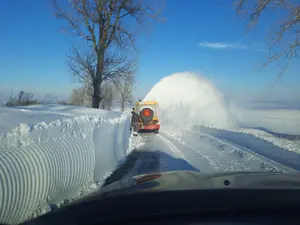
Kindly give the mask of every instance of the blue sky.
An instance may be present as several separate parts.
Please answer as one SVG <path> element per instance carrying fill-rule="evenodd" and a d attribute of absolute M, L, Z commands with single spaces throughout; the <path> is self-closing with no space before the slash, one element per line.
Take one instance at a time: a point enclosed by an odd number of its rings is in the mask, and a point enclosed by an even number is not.
<path fill-rule="evenodd" d="M 275 17 L 269 15 L 262 18 L 263 20 L 253 32 L 246 34 L 246 21 L 236 15 L 232 1 L 226 0 L 175 0 L 167 0 L 162 16 L 167 20 L 163 23 L 152 26 L 150 34 L 141 37 L 137 45 L 139 53 L 139 82 L 135 91 L 136 97 L 145 95 L 150 88 L 163 77 L 176 72 L 191 71 L 204 75 L 210 80 L 225 94 L 234 98 L 256 98 L 262 96 L 277 98 L 287 98 L 300 99 L 299 83 L 300 79 L 296 72 L 300 70 L 299 65 L 293 64 L 286 73 L 284 78 L 280 80 L 274 90 L 269 92 L 271 84 L 278 73 L 278 69 L 275 64 L 262 71 L 258 71 L 259 67 L 268 57 L 266 37 Z M 72 78 L 68 71 L 65 54 L 69 51 L 71 46 L 77 39 L 69 37 L 61 32 L 62 22 L 55 19 L 52 13 L 51 1 L 45 0 L 31 0 L 27 1 L 15 0 L 3 0 L 0 10 L 0 26 L 1 30 L 0 41 L 0 93 L 6 93 L 12 89 L 16 91 L 20 89 L 30 90 L 38 94 L 51 93 L 58 96 L 68 96 L 72 88 L 77 85 Z"/>

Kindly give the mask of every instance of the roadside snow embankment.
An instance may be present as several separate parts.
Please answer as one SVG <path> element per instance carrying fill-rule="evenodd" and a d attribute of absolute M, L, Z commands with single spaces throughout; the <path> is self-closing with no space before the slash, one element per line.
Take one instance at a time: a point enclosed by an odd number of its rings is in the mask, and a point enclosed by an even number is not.
<path fill-rule="evenodd" d="M 278 108 L 282 106 L 272 105 L 266 105 L 270 108 L 264 107 L 263 109 L 257 108 L 244 109 L 240 109 L 237 115 L 237 120 L 239 125 L 239 129 L 234 129 L 233 131 L 250 134 L 258 138 L 274 144 L 274 145 L 288 150 L 300 154 L 300 110 L 294 109 L 288 109 Z"/>
<path fill-rule="evenodd" d="M 222 99 L 222 96 L 210 82 L 202 77 L 188 72 L 181 73 L 176 73 L 164 78 L 154 86 L 144 99 L 145 100 L 156 100 L 159 104 L 159 113 L 160 121 L 162 125 L 162 129 L 176 130 L 179 129 L 187 128 L 192 125 L 199 125 L 214 126 L 224 128 L 230 128 L 235 124 L 229 109 L 224 103 Z"/>
<path fill-rule="evenodd" d="M 241 127 L 251 128 L 258 129 L 264 128 L 273 132 L 286 134 L 293 135 L 300 135 L 300 110 L 290 109 L 263 109 L 265 110 L 257 109 L 241 109 L 239 113 L 239 122 Z"/>
<path fill-rule="evenodd" d="M 61 118 L 49 123 L 42 122 L 35 125 L 22 124 L 9 133 L 0 134 L 0 223 L 7 224 L 15 224 L 49 211 L 52 206 L 56 207 L 80 196 L 88 192 L 94 183 L 101 183 L 107 175 L 111 173 L 118 164 L 121 159 L 125 157 L 129 146 L 129 119 L 127 115 L 118 113 L 118 117 L 112 118 L 101 115 L 102 111 L 98 110 L 98 116 L 75 116 L 71 113 L 72 118 Z M 46 111 L 39 111 L 42 113 Z"/>

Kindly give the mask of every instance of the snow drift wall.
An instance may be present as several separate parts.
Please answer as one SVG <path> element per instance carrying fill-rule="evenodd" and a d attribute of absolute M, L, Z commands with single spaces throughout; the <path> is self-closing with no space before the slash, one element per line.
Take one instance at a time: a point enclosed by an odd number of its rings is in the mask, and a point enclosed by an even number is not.
<path fill-rule="evenodd" d="M 153 87 L 143 100 L 156 100 L 159 104 L 159 115 L 161 124 L 163 129 L 169 128 L 173 129 L 180 129 L 192 125 L 204 125 L 225 128 L 231 127 L 235 124 L 234 121 L 222 99 L 222 96 L 210 82 L 202 77 L 188 72 L 181 73 L 176 73 L 169 76 L 165 77 Z"/>
<path fill-rule="evenodd" d="M 102 182 L 105 177 L 112 172 L 118 165 L 120 160 L 121 160 L 126 156 L 129 145 L 130 127 L 130 122 L 129 117 L 125 116 L 108 121 L 110 123 L 103 123 L 95 128 L 93 132 L 93 136 L 95 145 L 95 160 L 94 182 Z"/>
<path fill-rule="evenodd" d="M 82 116 L 70 119 L 60 120 L 53 122 L 49 124 L 41 123 L 35 126 L 22 125 L 11 133 L 3 135 L 0 139 L 0 223 L 7 224 L 14 224 L 49 211 L 49 205 L 59 205 L 66 199 L 71 199 L 76 197 L 90 185 L 95 182 L 101 182 L 107 174 L 111 172 L 121 158 L 125 156 L 128 147 L 129 129 L 128 127 L 129 123 L 128 117 L 122 116 L 115 119 L 106 120 L 94 117 Z"/>

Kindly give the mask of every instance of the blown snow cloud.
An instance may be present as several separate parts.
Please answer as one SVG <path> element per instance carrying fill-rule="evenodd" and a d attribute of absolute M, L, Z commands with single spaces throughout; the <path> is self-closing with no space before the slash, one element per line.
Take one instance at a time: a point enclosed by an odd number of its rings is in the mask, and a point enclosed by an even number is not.
<path fill-rule="evenodd" d="M 215 42 L 211 42 L 203 41 L 205 42 L 201 42 L 197 45 L 204 48 L 219 49 L 219 50 L 224 49 L 247 49 L 248 47 L 248 46 L 241 44 L 235 43 L 231 43 Z"/>
<path fill-rule="evenodd" d="M 222 95 L 214 86 L 214 85 L 202 76 L 188 72 L 179 72 L 165 77 L 155 85 L 153 87 L 147 95 L 144 100 L 155 100 L 159 102 L 161 123 L 164 128 L 168 127 L 174 129 L 180 129 L 188 127 L 191 125 L 204 125 L 222 128 L 231 128 L 235 123 L 224 101 Z"/>

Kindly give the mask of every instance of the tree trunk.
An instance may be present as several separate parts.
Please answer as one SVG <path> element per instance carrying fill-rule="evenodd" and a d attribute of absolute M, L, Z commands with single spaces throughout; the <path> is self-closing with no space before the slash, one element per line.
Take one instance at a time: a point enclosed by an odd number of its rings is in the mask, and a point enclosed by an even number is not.
<path fill-rule="evenodd" d="M 122 98 L 121 103 L 121 111 L 124 112 L 125 104 L 125 102 Z"/>
<path fill-rule="evenodd" d="M 100 101 L 98 96 L 97 98 L 97 92 L 95 91 L 96 89 L 94 86 L 94 93 L 92 101 L 92 108 L 93 108 L 99 109 Z"/>
<path fill-rule="evenodd" d="M 92 108 L 96 108 L 99 109 L 100 101 L 100 87 L 99 82 L 96 78 L 93 82 L 93 89 L 92 104 Z"/>
<path fill-rule="evenodd" d="M 97 64 L 96 75 L 96 76 L 93 82 L 93 93 L 92 108 L 96 108 L 99 109 L 101 98 L 101 86 L 102 82 L 103 64 L 104 63 L 103 60 L 104 56 L 98 56 Z"/>

